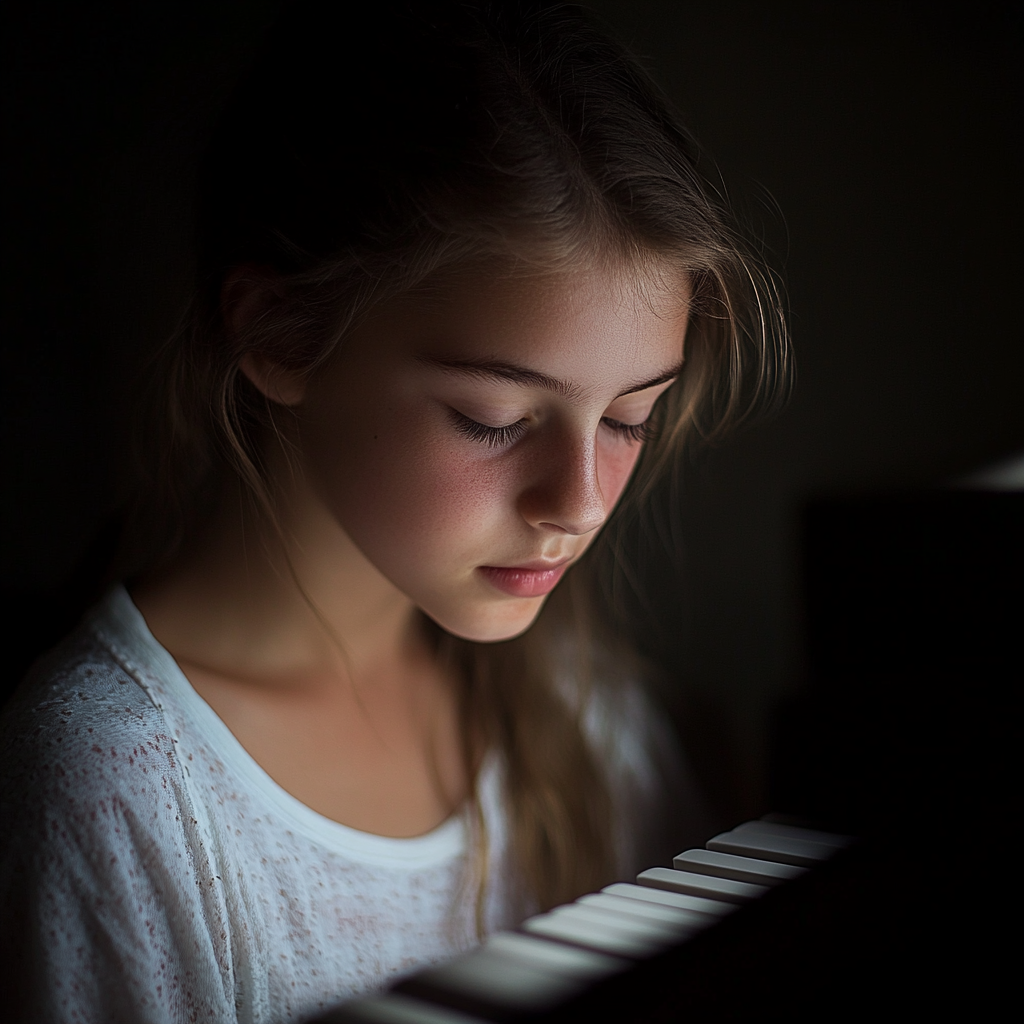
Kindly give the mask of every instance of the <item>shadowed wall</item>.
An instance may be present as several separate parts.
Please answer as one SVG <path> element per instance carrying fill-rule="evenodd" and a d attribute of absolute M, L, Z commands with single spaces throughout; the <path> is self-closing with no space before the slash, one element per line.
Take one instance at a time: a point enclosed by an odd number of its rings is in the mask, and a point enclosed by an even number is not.
<path fill-rule="evenodd" d="M 1020 4 L 979 3 L 942 9 L 909 4 L 592 0 L 615 33 L 642 55 L 717 162 L 716 170 L 787 278 L 799 372 L 795 401 L 776 421 L 695 456 L 683 472 L 679 556 L 673 564 L 651 556 L 645 574 L 653 616 L 646 616 L 642 642 L 669 674 L 671 703 L 699 775 L 723 822 L 764 812 L 767 721 L 774 703 L 798 686 L 804 673 L 797 531 L 800 508 L 811 495 L 919 485 L 947 479 L 1024 448 L 1024 348 L 1016 305 L 1020 278 Z M 8 681 L 71 623 L 82 597 L 74 575 L 115 500 L 126 467 L 132 390 L 149 354 L 173 326 L 189 283 L 190 188 L 199 151 L 221 102 L 274 12 L 272 3 L 211 0 L 202 4 L 40 4 L 7 13 L 4 288 L 2 592 L 13 600 Z"/>

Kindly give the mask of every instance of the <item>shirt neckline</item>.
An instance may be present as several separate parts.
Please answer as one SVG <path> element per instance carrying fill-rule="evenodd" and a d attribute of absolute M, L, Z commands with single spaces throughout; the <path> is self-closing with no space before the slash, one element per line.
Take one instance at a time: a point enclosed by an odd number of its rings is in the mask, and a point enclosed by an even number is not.
<path fill-rule="evenodd" d="M 178 748 L 179 758 L 187 757 L 187 747 L 197 739 L 277 815 L 286 829 L 290 828 L 349 857 L 377 865 L 388 864 L 397 867 L 421 868 L 436 865 L 463 855 L 467 846 L 466 810 L 459 810 L 431 831 L 415 837 L 389 837 L 359 830 L 324 816 L 285 790 L 260 766 L 211 707 L 193 687 L 170 653 L 156 640 L 125 587 L 120 584 L 111 589 L 89 616 L 89 626 L 139 684 L 166 718 Z M 484 783 L 484 776 L 495 769 L 489 760 L 482 766 L 477 785 L 481 794 L 492 789 Z M 186 771 L 186 785 L 195 782 Z"/>

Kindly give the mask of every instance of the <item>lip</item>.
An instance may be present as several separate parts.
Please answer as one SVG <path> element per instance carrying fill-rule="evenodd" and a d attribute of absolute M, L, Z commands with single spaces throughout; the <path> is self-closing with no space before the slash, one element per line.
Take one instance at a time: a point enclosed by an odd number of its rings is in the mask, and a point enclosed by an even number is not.
<path fill-rule="evenodd" d="M 519 566 L 509 567 L 481 566 L 479 570 L 493 587 L 511 596 L 525 598 L 542 596 L 554 589 L 569 564 L 570 559 L 566 558 L 555 562 L 535 560 Z"/>

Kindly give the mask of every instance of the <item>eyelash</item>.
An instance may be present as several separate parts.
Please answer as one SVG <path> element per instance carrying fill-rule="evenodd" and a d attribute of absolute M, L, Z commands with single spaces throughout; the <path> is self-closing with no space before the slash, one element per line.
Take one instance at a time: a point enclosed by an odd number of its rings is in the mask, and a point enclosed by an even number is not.
<path fill-rule="evenodd" d="M 654 426 L 650 419 L 638 424 L 627 424 L 606 417 L 602 421 L 605 425 L 631 442 L 641 444 L 652 439 L 655 432 Z"/>
<path fill-rule="evenodd" d="M 479 423 L 451 409 L 452 418 L 456 429 L 471 440 L 482 443 L 492 448 L 501 448 L 509 446 L 522 438 L 527 428 L 525 419 L 502 427 L 494 427 Z M 605 417 L 601 422 L 614 432 L 632 443 L 642 444 L 654 436 L 654 427 L 649 420 L 639 424 L 628 424 Z"/>
<path fill-rule="evenodd" d="M 471 440 L 483 443 L 492 448 L 501 448 L 509 446 L 520 439 L 525 433 L 527 429 L 525 419 L 502 427 L 494 427 L 479 423 L 451 409 L 452 418 L 456 429 Z"/>

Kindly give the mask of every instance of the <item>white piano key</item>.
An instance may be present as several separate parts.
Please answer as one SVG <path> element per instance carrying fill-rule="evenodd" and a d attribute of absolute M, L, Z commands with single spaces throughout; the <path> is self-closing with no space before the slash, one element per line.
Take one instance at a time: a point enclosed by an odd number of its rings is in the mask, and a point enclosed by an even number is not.
<path fill-rule="evenodd" d="M 650 902 L 644 902 L 602 892 L 597 894 L 588 894 L 576 901 L 576 905 L 591 906 L 617 913 L 638 917 L 647 920 L 659 921 L 685 929 L 695 929 L 705 926 L 709 920 L 706 916 L 690 911 Z"/>
<path fill-rule="evenodd" d="M 486 1024 L 481 1018 L 398 994 L 388 994 L 366 998 L 347 1003 L 338 1011 L 337 1019 L 345 1024 L 408 1024 Z M 331 1015 L 327 1020 L 333 1022 L 335 1016 Z"/>
<path fill-rule="evenodd" d="M 623 957 L 638 959 L 649 956 L 678 941 L 678 934 L 651 924 L 640 923 L 635 927 L 623 919 L 616 919 L 607 913 L 570 905 L 530 919 L 521 926 L 527 932 Z"/>
<path fill-rule="evenodd" d="M 794 879 L 805 873 L 807 869 L 793 865 L 705 850 L 690 850 L 675 856 L 673 866 L 676 870 L 687 871 L 761 885 L 771 886 Z"/>
<path fill-rule="evenodd" d="M 605 893 L 692 911 L 706 916 L 712 921 L 736 909 L 736 904 L 654 888 L 627 883 L 614 883 L 601 890 Z"/>
<path fill-rule="evenodd" d="M 705 845 L 708 850 L 805 867 L 809 867 L 827 860 L 838 851 L 835 846 L 793 838 L 786 836 L 750 830 L 745 832 L 730 831 L 716 836 Z"/>
<path fill-rule="evenodd" d="M 760 820 L 744 823 L 733 828 L 733 832 L 758 832 L 776 835 L 843 848 L 854 842 L 853 837 L 796 826 Z"/>
<path fill-rule="evenodd" d="M 767 886 L 748 883 L 672 869 L 656 867 L 640 873 L 637 878 L 637 884 L 738 904 L 744 903 L 761 896 L 768 890 Z"/>
<path fill-rule="evenodd" d="M 554 941 L 577 945 L 633 960 L 649 957 L 663 948 L 662 943 L 643 940 L 616 932 L 571 920 L 557 919 L 548 915 L 541 915 L 524 923 L 523 927 L 531 933 Z"/>
<path fill-rule="evenodd" d="M 629 965 L 628 960 L 591 950 L 563 944 L 534 936 L 513 932 L 494 933 L 486 939 L 484 947 L 525 961 L 536 967 L 573 977 L 590 980 L 618 973 Z"/>
<path fill-rule="evenodd" d="M 435 996 L 470 1006 L 489 1020 L 547 1012 L 601 978 L 626 969 L 632 961 L 648 957 L 691 936 L 778 883 L 802 875 L 805 867 L 820 862 L 855 840 L 848 837 L 767 821 L 748 822 L 707 842 L 707 850 L 686 851 L 674 859 L 675 868 L 652 868 L 638 876 L 638 884 L 618 883 L 523 923 L 521 932 L 498 933 L 488 938 L 483 946 L 448 963 L 421 971 L 412 979 L 424 987 L 412 996 L 394 993 L 355 1000 L 322 1019 L 327 1024 L 413 1024 L 485 1024 L 482 1017 L 429 1002 Z"/>
<path fill-rule="evenodd" d="M 643 918 L 616 910 L 588 905 L 578 902 L 556 908 L 551 913 L 557 916 L 569 916 L 576 920 L 587 921 L 638 936 L 656 938 L 663 936 L 671 941 L 694 930 L 693 925 L 688 921 L 669 921 Z"/>
<path fill-rule="evenodd" d="M 587 979 L 540 967 L 521 958 L 483 947 L 444 964 L 426 969 L 416 975 L 416 981 L 432 989 L 467 997 L 482 1004 L 508 1010 L 533 1012 L 547 1008 L 567 998 L 583 988 Z"/>

